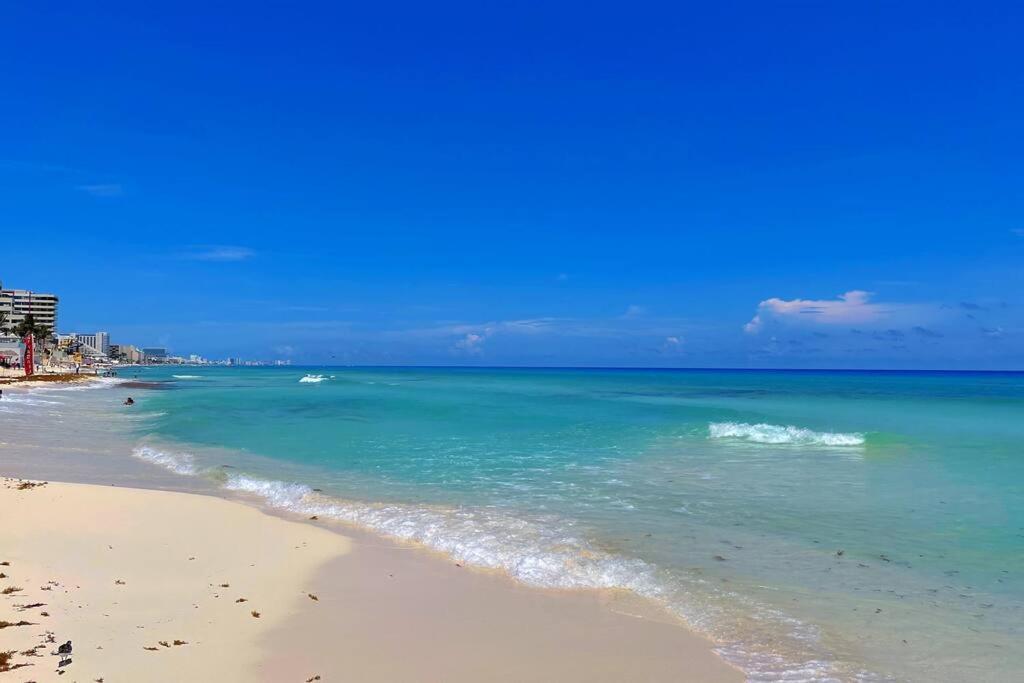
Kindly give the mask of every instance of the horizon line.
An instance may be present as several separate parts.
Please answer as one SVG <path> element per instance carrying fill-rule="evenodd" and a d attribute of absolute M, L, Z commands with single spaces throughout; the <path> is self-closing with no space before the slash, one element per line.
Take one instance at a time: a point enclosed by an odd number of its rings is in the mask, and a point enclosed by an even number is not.
<path fill-rule="evenodd" d="M 220 367 L 305 368 L 328 367 L 377 369 L 381 368 L 400 369 L 512 370 L 590 370 L 635 371 L 720 372 L 815 372 L 858 373 L 878 372 L 889 373 L 955 373 L 1024 374 L 1024 369 L 952 369 L 930 368 L 778 368 L 716 367 L 617 366 L 570 366 L 552 365 L 548 366 L 512 365 L 449 365 L 361 364 L 311 363 L 276 365 L 266 361 L 254 361 L 268 363 L 264 365 L 227 365 L 220 363 L 213 363 L 202 365 L 185 363 L 179 365 L 187 365 L 193 367 Z M 176 366 L 180 364 L 152 364 L 144 367 Z"/>

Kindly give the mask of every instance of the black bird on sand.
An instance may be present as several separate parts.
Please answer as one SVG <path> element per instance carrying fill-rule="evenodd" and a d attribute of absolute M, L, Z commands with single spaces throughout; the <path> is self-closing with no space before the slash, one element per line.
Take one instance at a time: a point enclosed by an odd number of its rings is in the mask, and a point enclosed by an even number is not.
<path fill-rule="evenodd" d="M 69 640 L 65 643 L 59 646 L 56 653 L 57 654 L 64 658 L 70 657 L 72 653 L 72 641 Z"/>

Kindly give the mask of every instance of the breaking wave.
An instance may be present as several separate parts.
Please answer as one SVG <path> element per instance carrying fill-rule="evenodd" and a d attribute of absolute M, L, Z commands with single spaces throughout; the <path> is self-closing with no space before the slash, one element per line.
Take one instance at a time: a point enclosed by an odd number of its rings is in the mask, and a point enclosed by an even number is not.
<path fill-rule="evenodd" d="M 224 489 L 254 495 L 273 508 L 306 516 L 314 515 L 351 524 L 401 540 L 415 542 L 450 555 L 453 559 L 480 567 L 503 570 L 513 577 L 530 585 L 553 588 L 625 588 L 652 599 L 665 599 L 668 595 L 655 567 L 641 560 L 617 555 L 605 551 L 572 532 L 572 524 L 560 519 L 549 518 L 526 519 L 486 508 L 450 508 L 439 506 L 358 502 L 325 495 L 303 484 L 264 479 L 244 474 L 223 474 L 210 470 L 205 473 L 220 480 Z M 147 445 L 133 449 L 134 456 L 183 475 L 204 474 L 197 468 L 192 454 L 162 450 Z"/>
<path fill-rule="evenodd" d="M 865 436 L 860 433 L 846 433 L 818 432 L 803 428 L 760 423 L 754 424 L 731 422 L 714 422 L 709 424 L 709 439 L 735 439 L 752 443 L 779 445 L 842 447 L 859 446 L 865 444 Z"/>
<path fill-rule="evenodd" d="M 244 475 L 228 475 L 225 489 L 255 494 L 274 507 L 296 513 L 336 519 L 403 540 L 416 542 L 447 554 L 456 560 L 481 567 L 503 570 L 514 578 L 531 585 L 553 588 L 626 588 L 646 597 L 662 598 L 665 591 L 659 584 L 655 569 L 644 561 L 606 553 L 585 540 L 565 530 L 564 520 L 529 520 L 486 509 L 467 509 L 348 501 L 323 495 L 304 485 L 259 479 Z"/>
<path fill-rule="evenodd" d="M 132 456 L 165 468 L 181 475 L 194 475 L 198 473 L 193 457 L 190 453 L 164 451 L 148 446 L 138 446 L 132 452 Z"/>
<path fill-rule="evenodd" d="M 806 657 L 818 648 L 819 636 L 807 624 L 783 615 L 766 613 L 756 619 L 786 630 L 801 655 L 787 657 L 774 650 L 774 644 L 749 643 L 721 620 L 721 610 L 699 595 L 709 587 L 641 559 L 611 552 L 579 533 L 571 520 L 550 515 L 519 515 L 488 507 L 461 507 L 356 501 L 330 496 L 303 484 L 262 478 L 248 474 L 228 472 L 220 468 L 198 469 L 191 454 L 141 446 L 132 451 L 135 456 L 181 474 L 206 476 L 218 482 L 225 490 L 256 497 L 266 506 L 299 515 L 338 520 L 399 540 L 413 542 L 443 553 L 464 565 L 503 571 L 516 580 L 535 587 L 562 589 L 623 589 L 662 605 L 695 628 L 718 641 L 717 653 L 746 672 L 749 681 L 835 681 L 835 661 Z"/>
<path fill-rule="evenodd" d="M 70 383 L 54 382 L 43 382 L 25 387 L 29 389 L 32 394 L 39 395 L 47 395 L 55 393 L 74 392 L 107 388 L 130 381 L 129 379 L 114 377 L 94 377 L 90 376 L 87 381 L 83 381 Z"/>
<path fill-rule="evenodd" d="M 50 405 L 62 405 L 59 401 L 46 400 L 38 398 L 34 398 L 29 395 L 23 395 L 11 394 L 10 392 L 1 399 L 6 404 L 17 404 L 33 406 Z"/>

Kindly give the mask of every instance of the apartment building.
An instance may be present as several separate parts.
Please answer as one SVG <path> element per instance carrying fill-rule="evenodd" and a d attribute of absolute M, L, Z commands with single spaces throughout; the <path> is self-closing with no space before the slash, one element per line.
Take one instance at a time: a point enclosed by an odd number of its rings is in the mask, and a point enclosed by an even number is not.
<path fill-rule="evenodd" d="M 0 312 L 6 315 L 8 325 L 12 327 L 23 321 L 28 314 L 32 314 L 37 324 L 47 326 L 52 330 L 56 330 L 57 320 L 58 298 L 55 294 L 35 292 L 29 290 L 11 289 L 4 289 L 0 282 Z"/>

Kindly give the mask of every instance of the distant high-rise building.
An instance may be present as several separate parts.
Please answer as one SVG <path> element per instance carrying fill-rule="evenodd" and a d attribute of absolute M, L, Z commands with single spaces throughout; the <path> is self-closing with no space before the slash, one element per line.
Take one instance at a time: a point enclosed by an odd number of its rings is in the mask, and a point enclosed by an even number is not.
<path fill-rule="evenodd" d="M 109 336 L 108 332 L 98 332 L 86 335 L 78 334 L 74 335 L 79 342 L 88 346 L 93 350 L 105 355 L 109 353 L 110 349 Z"/>
<path fill-rule="evenodd" d="M 110 347 L 110 355 L 128 363 L 139 363 L 143 362 L 144 358 L 143 352 L 133 345 L 128 344 L 112 345 Z"/>
<path fill-rule="evenodd" d="M 166 360 L 168 356 L 167 349 L 162 347 L 144 347 L 142 350 L 146 361 L 154 362 L 161 362 Z"/>
<path fill-rule="evenodd" d="M 34 292 L 29 290 L 5 289 L 0 284 L 0 313 L 6 314 L 8 325 L 12 327 L 23 321 L 26 315 L 31 314 L 36 324 L 46 326 L 52 330 L 56 329 L 57 317 L 58 297 L 54 294 Z"/>

